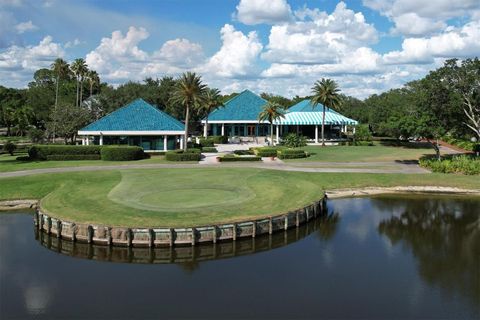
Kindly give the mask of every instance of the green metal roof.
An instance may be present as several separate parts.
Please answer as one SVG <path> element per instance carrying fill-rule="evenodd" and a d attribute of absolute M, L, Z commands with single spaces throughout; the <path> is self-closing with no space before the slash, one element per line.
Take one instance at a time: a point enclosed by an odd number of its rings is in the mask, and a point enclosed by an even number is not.
<path fill-rule="evenodd" d="M 137 99 L 125 106 L 124 106 L 81 129 L 80 131 L 181 131 L 185 130 L 184 124 L 166 113 L 149 104 L 142 99 Z"/>
<path fill-rule="evenodd" d="M 287 125 L 322 125 L 322 112 L 290 112 L 285 114 L 285 118 L 279 120 L 276 124 Z M 329 111 L 325 113 L 325 125 L 357 125 L 358 122 L 335 112 Z"/>
<path fill-rule="evenodd" d="M 268 102 L 262 98 L 249 90 L 245 90 L 225 103 L 224 107 L 220 107 L 209 114 L 208 119 L 210 121 L 254 121 L 258 120 L 259 113 L 263 110 L 263 106 Z"/>

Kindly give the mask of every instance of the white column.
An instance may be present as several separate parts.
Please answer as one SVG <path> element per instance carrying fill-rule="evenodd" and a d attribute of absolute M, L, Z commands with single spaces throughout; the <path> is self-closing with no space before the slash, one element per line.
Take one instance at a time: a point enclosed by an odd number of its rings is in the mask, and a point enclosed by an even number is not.
<path fill-rule="evenodd" d="M 99 145 L 103 145 L 103 135 L 100 135 L 99 140 Z"/>
<path fill-rule="evenodd" d="M 85 139 L 85 137 L 82 137 L 82 145 L 85 145 L 86 144 Z"/>
<path fill-rule="evenodd" d="M 164 149 L 163 147 L 164 151 L 167 151 L 167 146 L 168 140 L 167 139 L 167 135 L 165 135 L 164 138 Z"/>
<path fill-rule="evenodd" d="M 221 130 L 221 135 L 224 136 L 225 134 L 225 125 L 226 124 L 222 123 Z"/>
<path fill-rule="evenodd" d="M 353 126 L 353 133 L 354 135 L 356 131 L 356 127 L 354 126 Z"/>
<path fill-rule="evenodd" d="M 204 125 L 204 137 L 207 137 L 208 127 L 206 123 Z"/>
<path fill-rule="evenodd" d="M 87 136 L 86 139 L 86 144 L 88 147 L 89 143 L 89 136 Z"/>
<path fill-rule="evenodd" d="M 278 145 L 279 141 L 279 125 L 276 125 L 276 142 Z"/>
<path fill-rule="evenodd" d="M 318 143 L 318 125 L 315 125 L 315 143 Z"/>
<path fill-rule="evenodd" d="M 183 136 L 181 136 L 180 139 L 180 149 L 183 149 Z"/>

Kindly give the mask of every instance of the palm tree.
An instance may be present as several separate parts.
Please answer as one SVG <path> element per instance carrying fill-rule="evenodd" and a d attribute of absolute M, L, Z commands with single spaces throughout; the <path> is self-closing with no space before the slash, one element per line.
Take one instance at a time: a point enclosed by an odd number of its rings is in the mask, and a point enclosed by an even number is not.
<path fill-rule="evenodd" d="M 57 110 L 58 102 L 59 87 L 60 79 L 65 77 L 68 75 L 69 71 L 69 67 L 68 63 L 64 60 L 60 58 L 57 58 L 51 65 L 52 72 L 53 71 L 56 75 L 56 84 L 55 101 L 55 105 L 54 107 L 55 111 Z M 51 138 L 55 139 L 55 124 L 53 127 L 53 137 Z"/>
<path fill-rule="evenodd" d="M 89 70 L 86 75 L 87 80 L 89 84 L 90 92 L 90 96 L 92 96 L 93 92 L 93 88 L 94 86 L 98 86 L 100 83 L 100 79 L 98 73 L 94 70 Z"/>
<path fill-rule="evenodd" d="M 83 82 L 83 76 L 88 69 L 85 60 L 82 58 L 77 58 L 79 59 L 75 59 L 71 66 L 71 69 L 75 76 L 77 81 L 76 94 L 76 106 L 79 106 L 81 97 L 79 100 L 80 94 L 79 85 L 81 81 L 80 82 L 80 78 Z"/>
<path fill-rule="evenodd" d="M 341 99 L 339 93 L 339 89 L 337 84 L 334 80 L 322 78 L 321 80 L 316 82 L 312 88 L 312 93 L 313 95 L 311 99 L 312 108 L 315 108 L 318 104 L 322 104 L 323 108 L 322 121 L 321 132 L 322 146 L 325 146 L 324 132 L 325 124 L 325 119 L 326 107 L 331 108 L 339 108 L 341 105 Z"/>
<path fill-rule="evenodd" d="M 259 113 L 258 117 L 259 121 L 267 121 L 270 123 L 271 127 L 271 142 L 273 146 L 273 122 L 280 119 L 285 117 L 285 111 L 283 106 L 276 102 L 272 102 L 270 101 L 265 105 L 263 106 L 263 110 Z"/>
<path fill-rule="evenodd" d="M 191 72 L 186 72 L 181 75 L 177 80 L 171 98 L 172 102 L 182 105 L 185 109 L 185 124 L 184 145 L 183 147 L 186 152 L 187 148 L 189 119 L 190 108 L 198 108 L 203 102 L 206 89 L 206 85 L 202 83 L 201 77 Z"/>
<path fill-rule="evenodd" d="M 204 110 L 206 114 L 205 123 L 205 138 L 209 137 L 208 136 L 208 117 L 211 112 L 215 109 L 224 106 L 220 92 L 220 90 L 215 88 L 208 88 L 205 90 L 204 99 L 203 110 Z"/>

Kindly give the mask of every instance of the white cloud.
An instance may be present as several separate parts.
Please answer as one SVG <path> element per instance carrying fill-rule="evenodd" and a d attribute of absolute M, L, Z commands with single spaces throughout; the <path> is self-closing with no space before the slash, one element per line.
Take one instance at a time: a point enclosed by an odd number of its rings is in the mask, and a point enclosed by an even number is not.
<path fill-rule="evenodd" d="M 437 21 L 433 19 L 429 18 L 420 17 L 415 13 L 407 13 L 393 18 L 395 25 L 394 31 L 404 35 L 414 36 L 418 36 L 427 35 L 437 31 L 444 30 L 447 26 L 445 22 L 441 21 Z"/>
<path fill-rule="evenodd" d="M 473 22 L 475 21 L 474 17 L 480 8 L 480 2 L 477 0 L 464 0 L 460 1 L 444 0 L 427 1 L 409 0 L 362 0 L 365 6 L 377 11 L 391 19 L 395 24 L 394 31 L 402 34 L 406 36 L 424 36 L 436 31 L 442 31 L 446 26 L 446 21 L 452 18 L 471 16 Z"/>
<path fill-rule="evenodd" d="M 22 34 L 28 31 L 30 31 L 37 30 L 38 28 L 37 26 L 33 24 L 31 20 L 28 20 L 30 21 L 20 23 L 15 26 L 15 28 L 17 31 L 17 33 Z"/>
<path fill-rule="evenodd" d="M 204 57 L 203 49 L 201 45 L 197 43 L 190 42 L 189 40 L 181 38 L 182 39 L 177 39 L 166 41 L 161 48 L 161 49 L 153 54 L 153 58 L 164 60 L 168 62 L 176 65 L 189 66 L 194 66 L 203 61 Z"/>
<path fill-rule="evenodd" d="M 353 11 L 347 8 L 344 2 L 340 2 L 331 14 L 315 9 L 304 8 L 295 12 L 297 19 L 288 24 L 272 26 L 266 51 L 261 57 L 271 62 L 302 64 L 333 63 L 357 48 L 376 42 L 378 36 L 375 28 L 366 22 L 362 13 Z"/>
<path fill-rule="evenodd" d="M 286 0 L 241 0 L 235 9 L 237 10 L 233 17 L 239 21 L 248 25 L 254 25 L 263 23 L 272 24 L 286 22 L 290 20 L 292 14 L 291 9 Z"/>
<path fill-rule="evenodd" d="M 468 57 L 474 56 L 480 54 L 480 21 L 472 21 L 459 28 L 448 27 L 444 33 L 427 38 L 408 38 L 403 41 L 401 51 L 393 51 L 384 55 L 384 60 L 386 64 L 407 64 L 432 63 L 435 58 Z"/>
<path fill-rule="evenodd" d="M 100 73 L 104 74 L 106 78 L 118 79 L 123 76 L 127 78 L 135 72 L 138 72 L 141 68 L 141 64 L 147 60 L 148 54 L 138 47 L 139 42 L 148 38 L 149 34 L 145 28 L 137 28 L 132 26 L 124 36 L 120 30 L 112 32 L 111 38 L 102 38 L 100 45 L 97 48 L 86 55 L 86 62 L 89 67 L 96 70 Z"/>
<path fill-rule="evenodd" d="M 222 45 L 219 51 L 212 56 L 205 65 L 198 70 L 207 73 L 222 77 L 242 77 L 249 76 L 255 69 L 255 62 L 259 55 L 263 47 L 257 36 L 256 32 L 251 32 L 246 35 L 241 32 L 236 30 L 232 25 L 227 24 L 222 27 L 221 31 Z"/>

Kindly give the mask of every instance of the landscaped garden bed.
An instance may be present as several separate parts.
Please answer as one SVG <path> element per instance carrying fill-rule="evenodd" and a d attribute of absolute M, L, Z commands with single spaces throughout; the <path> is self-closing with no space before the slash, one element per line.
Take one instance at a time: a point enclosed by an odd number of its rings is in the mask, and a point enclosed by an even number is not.
<path fill-rule="evenodd" d="M 421 166 L 430 170 L 433 172 L 448 173 L 457 173 L 469 175 L 480 175 L 480 158 L 473 155 L 461 155 L 455 156 L 443 157 L 440 161 L 433 157 L 426 157 L 422 158 L 419 162 Z"/>
<path fill-rule="evenodd" d="M 223 156 L 217 157 L 217 160 L 220 162 L 244 162 L 261 161 L 261 157 L 253 155 L 240 155 L 228 154 Z"/>

